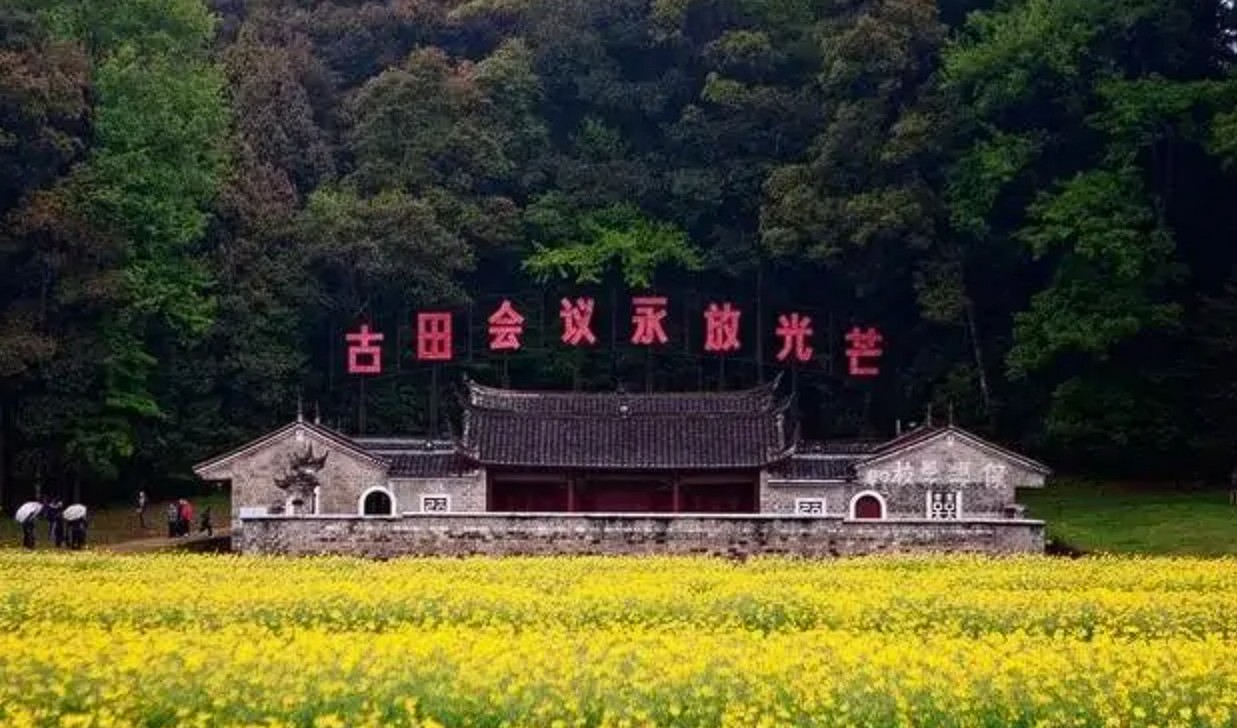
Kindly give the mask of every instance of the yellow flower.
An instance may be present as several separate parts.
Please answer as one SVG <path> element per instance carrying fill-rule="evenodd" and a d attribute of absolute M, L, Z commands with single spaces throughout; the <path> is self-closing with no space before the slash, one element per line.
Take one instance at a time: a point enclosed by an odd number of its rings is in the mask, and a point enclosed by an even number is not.
<path fill-rule="evenodd" d="M 676 726 L 1049 725 L 1230 725 L 1237 701 L 1237 624 L 1230 607 L 1237 599 L 1237 560 L 890 557 L 815 562 L 762 558 L 742 564 L 696 558 L 560 558 L 368 561 L 338 558 L 292 560 L 181 555 L 25 554 L 0 552 L 0 726 L 134 726 L 146 724 L 265 726 L 451 726 L 483 723 L 508 726 Z"/>

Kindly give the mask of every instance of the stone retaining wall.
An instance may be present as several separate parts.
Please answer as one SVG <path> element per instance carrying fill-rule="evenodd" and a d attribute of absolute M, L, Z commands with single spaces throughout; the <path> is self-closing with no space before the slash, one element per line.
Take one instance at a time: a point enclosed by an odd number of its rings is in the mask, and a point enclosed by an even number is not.
<path fill-rule="evenodd" d="M 416 556 L 616 554 L 702 554 L 733 557 L 787 555 L 814 557 L 856 555 L 880 552 L 954 551 L 1002 554 L 1044 552 L 1043 521 L 1012 519 L 951 521 L 905 520 L 866 521 L 762 515 L 691 515 L 639 516 L 608 514 L 484 514 L 409 514 L 391 517 L 315 516 L 246 516 L 240 534 L 234 538 L 233 548 L 245 554 L 338 554 L 377 557 Z"/>

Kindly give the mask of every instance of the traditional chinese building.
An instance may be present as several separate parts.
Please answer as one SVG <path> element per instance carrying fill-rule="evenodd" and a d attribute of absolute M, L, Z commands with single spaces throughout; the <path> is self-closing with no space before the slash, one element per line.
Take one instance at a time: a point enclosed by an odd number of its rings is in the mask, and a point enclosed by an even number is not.
<path fill-rule="evenodd" d="M 889 550 L 1037 551 L 1043 548 L 1043 522 L 1024 518 L 1016 500 L 1016 488 L 1043 486 L 1047 467 L 951 425 L 919 427 L 886 441 L 803 442 L 796 438 L 788 401 L 773 384 L 735 392 L 639 394 L 519 391 L 468 383 L 458 437 L 450 441 L 400 437 L 352 437 L 300 419 L 241 447 L 195 466 L 200 478 L 232 484 L 234 545 L 243 552 L 406 554 L 659 552 L 842 554 Z"/>

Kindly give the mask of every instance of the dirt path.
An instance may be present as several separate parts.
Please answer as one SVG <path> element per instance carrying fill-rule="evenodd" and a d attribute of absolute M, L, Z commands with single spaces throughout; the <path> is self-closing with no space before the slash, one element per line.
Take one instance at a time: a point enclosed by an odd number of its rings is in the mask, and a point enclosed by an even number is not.
<path fill-rule="evenodd" d="M 225 546 L 230 538 L 230 528 L 221 528 L 215 530 L 212 536 L 196 533 L 189 536 L 178 538 L 157 537 L 137 539 L 101 545 L 96 548 L 101 551 L 109 551 L 119 553 L 145 553 L 176 549 L 179 550 L 206 551 L 214 550 L 221 545 Z"/>

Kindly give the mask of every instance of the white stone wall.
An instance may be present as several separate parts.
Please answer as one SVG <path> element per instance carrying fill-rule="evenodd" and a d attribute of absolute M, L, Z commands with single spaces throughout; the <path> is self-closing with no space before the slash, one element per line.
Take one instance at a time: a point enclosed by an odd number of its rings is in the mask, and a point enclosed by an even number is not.
<path fill-rule="evenodd" d="M 803 499 L 825 499 L 825 515 L 842 516 L 845 511 L 845 504 L 840 502 L 846 485 L 835 483 L 827 483 L 819 481 L 798 481 L 793 484 L 771 477 L 766 473 L 762 473 L 760 484 L 760 509 L 761 513 L 780 514 L 796 514 L 796 501 Z"/>
<path fill-rule="evenodd" d="M 874 462 L 857 466 L 857 484 L 847 489 L 847 497 L 864 490 L 877 491 L 887 500 L 889 517 L 924 517 L 929 492 L 960 492 L 963 517 L 1002 517 L 1005 507 L 1016 503 L 1016 487 L 1042 487 L 1044 474 L 998 452 L 978 445 L 958 433 L 946 431 L 923 442 Z"/>
<path fill-rule="evenodd" d="M 445 495 L 449 497 L 449 512 L 484 512 L 486 507 L 485 475 L 483 469 L 457 477 L 435 478 L 391 478 L 391 487 L 397 499 L 397 510 L 402 513 L 422 513 L 422 496 L 438 496 Z"/>
<path fill-rule="evenodd" d="M 285 436 L 229 460 L 211 469 L 205 476 L 227 478 L 231 483 L 231 524 L 234 530 L 241 527 L 239 516 L 242 509 L 265 509 L 273 504 L 283 502 L 286 494 L 274 484 L 276 478 L 286 476 L 291 458 L 304 452 L 311 443 L 315 456 L 329 453 L 319 478 L 321 484 L 318 502 L 318 512 L 324 514 L 356 514 L 359 495 L 371 487 L 387 485 L 386 468 L 339 446 L 306 427 L 291 429 Z"/>
<path fill-rule="evenodd" d="M 806 515 L 795 508 L 800 501 L 823 499 L 825 508 L 822 516 L 849 518 L 852 500 L 861 494 L 873 492 L 885 503 L 887 519 L 923 519 L 928 517 L 928 501 L 930 492 L 948 490 L 942 487 L 919 484 L 873 488 L 859 483 L 830 483 L 770 480 L 762 483 L 762 513 Z M 990 499 L 998 495 L 969 489 L 961 489 L 961 518 L 999 518 L 1004 516 L 1004 501 Z"/>
<path fill-rule="evenodd" d="M 241 537 L 233 542 L 240 551 L 251 554 L 340 554 L 379 557 L 495 555 L 664 554 L 714 555 L 740 558 L 757 555 L 786 555 L 821 557 L 886 552 L 934 551 L 996 553 L 1043 553 L 1043 522 L 1027 520 L 1001 520 L 956 522 L 900 521 L 845 521 L 835 518 L 806 518 L 753 515 L 709 516 L 634 516 L 611 514 L 437 514 L 374 518 L 361 517 L 247 518 Z"/>
<path fill-rule="evenodd" d="M 929 517 L 929 502 L 935 493 L 955 493 L 960 506 L 959 517 L 965 519 L 1003 518 L 1006 507 L 1016 503 L 1016 487 L 1036 487 L 1044 485 L 1044 474 L 1020 461 L 978 444 L 959 434 L 946 432 L 868 465 L 858 464 L 856 482 L 780 479 L 763 472 L 760 481 L 761 513 L 803 514 L 795 509 L 797 502 L 806 499 L 824 499 L 824 516 L 849 517 L 852 499 L 863 493 L 873 492 L 885 502 L 885 517 L 891 519 L 923 519 Z"/>

